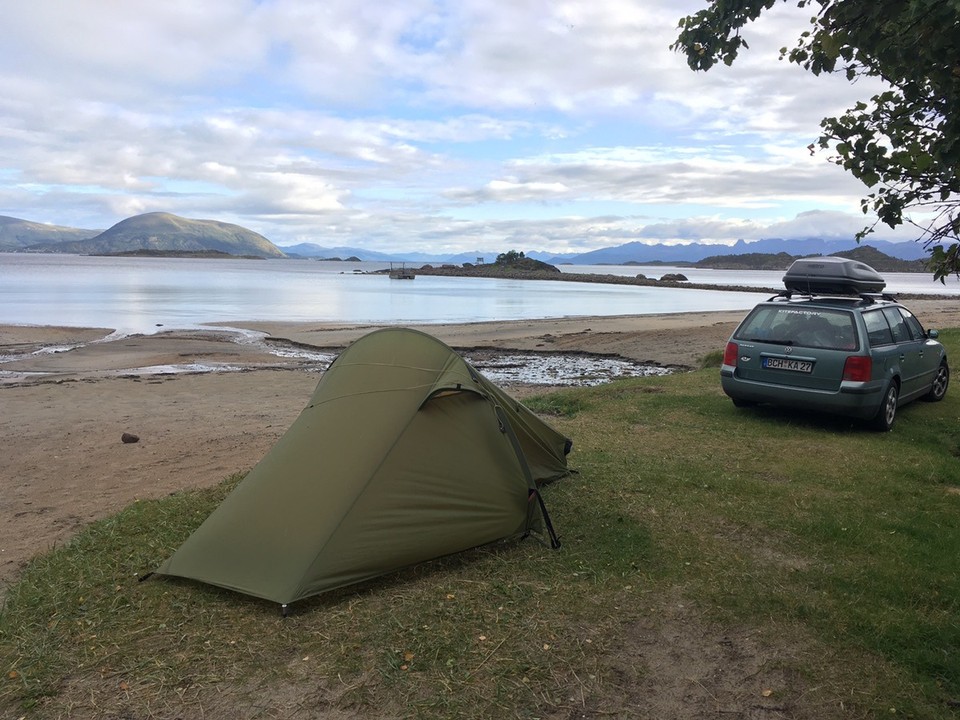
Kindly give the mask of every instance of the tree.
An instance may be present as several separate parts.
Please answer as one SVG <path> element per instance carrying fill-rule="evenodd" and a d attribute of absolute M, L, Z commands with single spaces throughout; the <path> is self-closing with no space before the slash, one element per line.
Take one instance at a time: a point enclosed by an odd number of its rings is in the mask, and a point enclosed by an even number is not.
<path fill-rule="evenodd" d="M 860 202 L 864 213 L 876 212 L 877 220 L 857 234 L 858 243 L 881 222 L 892 228 L 904 224 L 913 225 L 930 254 L 928 266 L 938 280 L 960 272 L 960 53 L 960 0 L 783 0 L 818 9 L 809 30 L 802 33 L 793 49 L 781 48 L 781 56 L 815 74 L 843 72 L 851 82 L 862 76 L 883 78 L 887 89 L 847 110 L 842 116 L 822 119 L 820 138 L 809 147 L 833 150 L 829 159 L 850 172 L 872 190 Z M 710 0 L 707 8 L 680 20 L 680 34 L 671 48 L 684 53 L 691 69 L 707 71 L 719 61 L 729 66 L 747 44 L 740 34 L 742 28 L 775 5 L 776 0 Z M 926 218 L 918 221 L 906 213 L 911 210 Z"/>
<path fill-rule="evenodd" d="M 498 255 L 495 261 L 495 265 L 513 265 L 524 258 L 525 256 L 523 251 L 518 252 L 514 250 L 510 250 L 506 252 Z"/>

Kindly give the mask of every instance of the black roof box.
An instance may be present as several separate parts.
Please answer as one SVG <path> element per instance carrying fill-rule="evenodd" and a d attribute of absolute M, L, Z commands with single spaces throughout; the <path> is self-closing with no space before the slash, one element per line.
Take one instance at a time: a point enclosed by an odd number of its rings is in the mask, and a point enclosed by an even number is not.
<path fill-rule="evenodd" d="M 846 294 L 878 293 L 882 291 L 886 284 L 882 277 L 871 267 L 860 261 L 833 256 L 798 259 L 791 264 L 783 278 L 784 285 L 788 290 L 806 293 L 821 294 Z"/>

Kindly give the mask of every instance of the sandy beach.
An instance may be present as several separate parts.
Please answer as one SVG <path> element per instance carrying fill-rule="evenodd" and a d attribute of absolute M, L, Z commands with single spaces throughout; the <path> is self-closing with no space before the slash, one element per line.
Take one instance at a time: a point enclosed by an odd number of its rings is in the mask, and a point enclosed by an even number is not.
<path fill-rule="evenodd" d="M 254 332 L 259 342 L 237 342 L 237 334 L 220 331 L 174 331 L 110 339 L 111 330 L 56 327 L 0 326 L 0 356 L 13 359 L 0 365 L 6 376 L 0 383 L 0 434 L 3 446 L 0 471 L 0 594 L 32 556 L 67 540 L 85 524 L 114 513 L 137 499 L 157 498 L 183 489 L 209 486 L 255 465 L 306 405 L 319 378 L 316 364 L 270 351 L 279 347 L 309 348 L 333 354 L 376 327 L 310 324 L 244 323 L 233 325 Z M 420 327 L 460 351 L 477 350 L 600 354 L 683 370 L 696 367 L 702 355 L 721 348 L 743 312 L 581 318 L 425 326 Z M 960 327 L 960 303 L 933 298 L 908 303 L 927 328 Z M 222 367 L 220 371 L 182 371 L 189 365 Z M 124 432 L 140 437 L 137 443 L 122 443 Z M 521 398 L 530 387 L 505 387 Z M 178 373 L 163 370 L 178 365 Z"/>

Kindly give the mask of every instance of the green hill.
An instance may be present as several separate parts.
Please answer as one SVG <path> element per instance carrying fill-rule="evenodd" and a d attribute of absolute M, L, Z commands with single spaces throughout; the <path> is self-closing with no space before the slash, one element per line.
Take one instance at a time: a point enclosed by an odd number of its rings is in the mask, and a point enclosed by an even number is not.
<path fill-rule="evenodd" d="M 835 255 L 859 261 L 872 267 L 879 272 L 929 272 L 924 260 L 904 260 L 890 256 L 869 245 L 861 245 L 851 250 L 835 253 Z"/>
<path fill-rule="evenodd" d="M 788 253 L 783 252 L 779 253 L 750 253 L 731 255 L 718 255 L 705 257 L 694 265 L 699 268 L 704 268 L 728 270 L 771 270 L 776 271 L 785 270 L 796 258 Z"/>
<path fill-rule="evenodd" d="M 29 221 L 6 216 L 0 216 L 0 252 L 17 251 L 30 246 L 44 243 L 57 243 L 86 240 L 100 234 L 102 230 L 91 230 L 59 226 Z"/>
<path fill-rule="evenodd" d="M 751 253 L 732 255 L 718 255 L 706 257 L 695 264 L 696 267 L 729 270 L 766 270 L 779 271 L 786 270 L 794 260 L 804 256 L 795 256 L 781 251 L 781 253 Z M 879 272 L 928 272 L 923 260 L 903 260 L 886 254 L 870 245 L 861 245 L 849 250 L 832 253 L 836 256 L 848 258 L 865 263 Z"/>
<path fill-rule="evenodd" d="M 31 250 L 80 254 L 108 255 L 143 250 L 159 253 L 174 253 L 212 251 L 238 256 L 284 257 L 284 253 L 264 236 L 238 225 L 210 220 L 187 219 L 169 213 L 153 212 L 125 219 L 91 239 L 32 247 Z"/>

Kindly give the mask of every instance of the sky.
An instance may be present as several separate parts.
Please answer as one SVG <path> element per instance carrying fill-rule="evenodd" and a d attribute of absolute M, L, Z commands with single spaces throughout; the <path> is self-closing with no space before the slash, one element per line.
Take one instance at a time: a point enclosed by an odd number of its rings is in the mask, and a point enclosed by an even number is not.
<path fill-rule="evenodd" d="M 680 18 L 705 6 L 694 0 L 245 0 L 29 0 L 0 6 L 0 215 L 73 227 L 103 230 L 130 216 L 155 211 L 234 223 L 259 232 L 281 247 L 307 242 L 329 247 L 435 253 L 530 251 L 574 253 L 636 241 L 654 243 L 724 243 L 773 237 L 850 238 L 872 219 L 859 209 L 867 188 L 829 161 L 829 152 L 810 153 L 822 117 L 836 115 L 880 89 L 864 81 L 852 85 L 841 76 L 815 76 L 778 58 L 781 46 L 793 46 L 813 13 L 783 2 L 743 33 L 750 46 L 733 65 L 695 74 L 670 47 Z M 876 239 L 912 240 L 916 233 L 885 230 Z"/>

